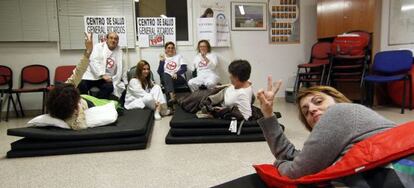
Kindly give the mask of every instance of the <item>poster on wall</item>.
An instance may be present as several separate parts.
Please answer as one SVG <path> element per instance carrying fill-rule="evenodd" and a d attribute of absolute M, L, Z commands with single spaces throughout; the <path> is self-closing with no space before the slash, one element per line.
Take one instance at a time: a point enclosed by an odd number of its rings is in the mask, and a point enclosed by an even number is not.
<path fill-rule="evenodd" d="M 197 40 L 208 40 L 212 47 L 230 47 L 230 38 L 229 19 L 228 12 L 226 12 L 227 4 L 219 0 L 201 0 L 199 9 L 200 17 L 197 21 Z"/>
<path fill-rule="evenodd" d="M 165 43 L 170 41 L 176 43 L 176 33 L 175 18 L 150 17 L 138 17 L 137 20 L 137 31 L 138 43 L 139 47 L 157 47 L 164 46 Z"/>
<path fill-rule="evenodd" d="M 84 16 L 84 22 L 85 32 L 88 32 L 93 34 L 93 42 L 95 43 L 102 42 L 106 41 L 106 34 L 111 32 L 115 32 L 118 34 L 119 38 L 119 46 L 124 47 L 128 46 L 127 45 L 127 39 L 126 32 L 127 30 L 126 25 L 126 21 L 125 17 L 121 16 Z"/>
<path fill-rule="evenodd" d="M 300 0 L 269 0 L 269 10 L 271 18 L 270 21 L 269 39 L 271 44 L 279 44 L 300 43 L 300 12 L 299 10 Z"/>
<path fill-rule="evenodd" d="M 388 41 L 389 45 L 395 45 L 414 44 L 414 5 L 412 0 L 390 0 L 389 29 L 389 34 Z"/>

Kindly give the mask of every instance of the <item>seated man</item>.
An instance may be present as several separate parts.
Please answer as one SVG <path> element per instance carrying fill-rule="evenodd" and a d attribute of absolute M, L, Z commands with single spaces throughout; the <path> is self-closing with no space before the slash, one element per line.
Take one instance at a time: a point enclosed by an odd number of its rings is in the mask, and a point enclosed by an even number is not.
<path fill-rule="evenodd" d="M 51 117 L 60 119 L 65 121 L 71 129 L 78 130 L 88 128 L 88 126 L 86 123 L 85 113 L 84 111 L 89 108 L 94 106 L 97 101 L 102 104 L 111 102 L 108 100 L 100 100 L 90 96 L 84 95 L 80 96 L 78 89 L 76 88 L 81 80 L 82 77 L 87 69 L 89 62 L 90 64 L 89 58 L 91 54 L 93 47 L 91 35 L 89 34 L 85 39 L 85 45 L 86 49 L 82 58 L 80 62 L 77 66 L 70 78 L 63 84 L 57 85 L 48 93 L 47 108 L 48 112 Z"/>
<path fill-rule="evenodd" d="M 93 87 L 98 87 L 99 91 L 96 96 L 98 98 L 109 99 L 112 93 L 115 97 L 119 98 L 124 90 L 127 83 L 127 72 L 122 62 L 122 49 L 118 46 L 119 38 L 115 32 L 107 33 L 107 41 L 95 45 L 89 58 L 90 62 L 88 67 L 78 87 L 81 94 L 88 94 L 89 90 Z"/>

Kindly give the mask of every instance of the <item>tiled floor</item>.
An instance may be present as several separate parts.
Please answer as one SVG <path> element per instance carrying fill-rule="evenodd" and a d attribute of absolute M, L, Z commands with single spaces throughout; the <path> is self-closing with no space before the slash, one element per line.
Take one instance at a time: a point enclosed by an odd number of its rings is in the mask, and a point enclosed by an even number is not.
<path fill-rule="evenodd" d="M 164 140 L 169 128 L 168 123 L 172 117 L 168 117 L 156 122 L 148 148 L 144 150 L 140 150 L 69 155 L 9 159 L 5 158 L 6 153 L 10 148 L 10 143 L 19 138 L 6 135 L 6 129 L 20 127 L 30 119 L 13 119 L 8 122 L 0 121 L 0 187 L 10 188 L 15 187 L 124 187 L 210 187 L 254 172 L 251 164 L 266 163 L 272 163 L 274 159 L 265 142 L 228 143 L 218 144 L 202 144 L 166 145 Z M 281 112 L 283 117 L 280 121 L 287 127 L 285 132 L 292 142 L 300 148 L 308 134 L 304 127 L 299 122 L 295 105 L 281 101 L 277 102 L 276 110 Z M 405 115 L 400 114 L 398 108 L 382 107 L 374 107 L 377 112 L 398 123 L 414 120 L 414 111 L 407 111 Z"/>

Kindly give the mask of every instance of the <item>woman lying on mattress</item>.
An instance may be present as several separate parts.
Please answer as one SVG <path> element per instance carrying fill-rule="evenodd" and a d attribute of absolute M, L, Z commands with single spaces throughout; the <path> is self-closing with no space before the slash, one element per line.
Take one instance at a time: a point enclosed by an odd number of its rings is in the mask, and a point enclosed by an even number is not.
<path fill-rule="evenodd" d="M 262 173 L 260 166 L 258 171 L 267 185 L 276 186 L 273 182 L 278 182 L 277 187 L 294 187 L 284 181 L 287 177 L 293 180 L 309 175 L 313 175 L 325 170 L 341 160 L 342 157 L 357 143 L 363 141 L 372 141 L 367 138 L 380 133 L 389 133 L 396 124 L 378 114 L 374 111 L 364 106 L 358 104 L 354 104 L 341 93 L 329 86 L 316 86 L 300 91 L 297 97 L 297 101 L 300 119 L 311 133 L 305 142 L 301 151 L 296 149 L 295 147 L 284 134 L 280 127 L 277 119 L 273 113 L 274 102 L 274 98 L 281 85 L 281 80 L 272 84 L 272 79 L 269 75 L 267 91 L 262 89 L 258 91 L 257 97 L 260 102 L 262 112 L 264 117 L 258 121 L 271 151 L 276 159 L 273 165 L 277 168 L 278 174 L 273 170 L 264 170 Z M 350 187 L 408 187 L 414 182 L 413 167 L 411 167 L 411 172 L 397 167 L 391 162 L 393 170 L 377 167 L 373 170 L 367 171 L 367 174 L 356 173 L 360 170 L 354 169 L 349 170 L 355 174 L 344 176 L 336 176 L 335 181 Z M 349 166 L 357 161 L 368 161 L 375 159 L 381 159 L 381 152 L 367 152 L 370 148 L 362 148 L 364 155 L 347 157 L 348 163 L 344 166 Z M 218 186 L 219 187 L 230 187 L 241 182 L 262 182 L 256 174 L 252 174 Z M 390 146 L 385 146 L 386 150 L 391 150 Z M 269 178 L 269 174 L 277 174 Z M 321 175 L 314 178 L 315 179 L 322 178 Z M 276 178 L 278 177 L 284 178 L 283 181 Z M 372 147 L 368 142 L 365 146 Z M 359 166 L 362 170 L 365 166 Z M 313 183 L 308 180 L 307 184 Z M 350 157 L 353 161 L 349 162 Z M 262 183 L 259 185 L 265 187 Z M 377 145 L 374 147 L 382 147 Z M 363 157 L 359 160 L 358 157 Z"/>
<path fill-rule="evenodd" d="M 171 110 L 168 107 L 164 95 L 160 86 L 154 83 L 154 82 L 151 78 L 151 71 L 149 63 L 144 60 L 142 60 L 137 63 L 135 76 L 130 80 L 128 85 L 125 99 L 125 103 L 124 105 L 126 109 L 132 109 L 137 108 L 141 109 L 145 107 L 155 110 L 154 117 L 157 121 L 161 119 L 161 115 L 165 116 L 171 114 Z"/>
<path fill-rule="evenodd" d="M 29 124 L 38 125 L 43 123 L 64 128 L 68 128 L 76 130 L 84 129 L 89 127 L 98 126 L 109 123 L 117 118 L 117 114 L 115 108 L 118 102 L 114 101 L 112 102 L 108 100 L 99 99 L 86 95 L 80 95 L 77 87 L 81 79 L 89 64 L 89 58 L 93 49 L 92 36 L 93 35 L 85 33 L 85 45 L 86 49 L 80 62 L 76 67 L 72 74 L 64 84 L 57 85 L 48 93 L 47 108 L 49 114 L 45 114 L 37 117 L 28 122 Z M 86 112 L 88 108 L 95 106 L 101 106 L 98 108 L 91 108 L 90 111 Z M 87 122 L 85 113 L 90 114 L 90 115 Z M 50 122 L 58 122 L 56 123 L 48 123 Z M 61 126 L 63 122 L 66 124 Z M 101 114 L 105 112 L 105 115 Z M 65 121 L 61 122 L 60 120 Z"/>

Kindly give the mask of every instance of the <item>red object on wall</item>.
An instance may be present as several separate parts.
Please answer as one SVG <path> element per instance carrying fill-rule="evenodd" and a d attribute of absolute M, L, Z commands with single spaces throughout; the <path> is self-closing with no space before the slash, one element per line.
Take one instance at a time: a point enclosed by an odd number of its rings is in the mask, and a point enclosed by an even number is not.
<path fill-rule="evenodd" d="M 393 82 L 388 84 L 387 86 L 387 90 L 388 94 L 393 102 L 394 103 L 400 106 L 402 105 L 402 101 L 403 89 L 404 84 L 403 81 L 396 81 L 398 82 Z M 407 84 L 406 92 L 405 107 L 408 107 L 409 105 L 409 94 L 410 94 L 409 90 L 409 86 Z M 412 79 L 411 77 L 412 86 L 412 90 L 413 96 L 414 94 L 414 67 L 412 67 L 411 71 Z M 414 95 L 413 97 L 412 106 L 414 106 Z"/>

